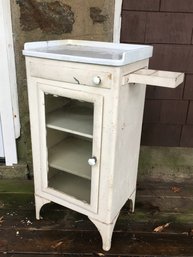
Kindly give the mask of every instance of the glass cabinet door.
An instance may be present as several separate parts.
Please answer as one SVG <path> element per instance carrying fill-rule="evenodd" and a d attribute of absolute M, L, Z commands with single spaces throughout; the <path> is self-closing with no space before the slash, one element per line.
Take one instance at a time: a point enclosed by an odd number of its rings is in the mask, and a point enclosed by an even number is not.
<path fill-rule="evenodd" d="M 98 196 L 99 171 L 100 161 L 100 144 L 101 136 L 102 114 L 102 97 L 97 95 L 89 94 L 66 89 L 60 89 L 44 85 L 43 92 L 41 89 L 40 98 L 44 118 L 45 136 L 43 140 L 47 150 L 46 163 L 43 181 L 44 190 L 50 190 L 64 197 L 70 197 L 72 201 L 87 204 L 92 208 L 97 208 Z"/>

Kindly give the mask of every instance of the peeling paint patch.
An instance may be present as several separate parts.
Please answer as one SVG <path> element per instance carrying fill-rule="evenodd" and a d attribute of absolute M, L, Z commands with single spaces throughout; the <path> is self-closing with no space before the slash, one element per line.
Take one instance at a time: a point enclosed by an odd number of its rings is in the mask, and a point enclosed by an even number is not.
<path fill-rule="evenodd" d="M 37 2 L 37 0 L 16 0 L 16 2 L 20 7 L 20 23 L 23 31 L 29 31 L 40 28 L 43 32 L 48 33 L 55 34 L 72 33 L 73 25 L 75 21 L 74 17 L 74 13 L 72 11 L 70 6 L 59 2 L 60 1 L 44 2 Z"/>
<path fill-rule="evenodd" d="M 102 23 L 106 21 L 107 20 L 107 16 L 105 15 L 100 14 L 102 13 L 102 10 L 100 8 L 96 7 L 91 7 L 90 10 L 90 17 L 93 21 L 93 23 Z"/>

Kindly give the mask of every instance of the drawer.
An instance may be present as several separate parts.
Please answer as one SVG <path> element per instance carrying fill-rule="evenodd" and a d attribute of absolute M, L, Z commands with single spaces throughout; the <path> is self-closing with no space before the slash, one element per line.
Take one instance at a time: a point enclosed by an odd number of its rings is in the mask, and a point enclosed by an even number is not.
<path fill-rule="evenodd" d="M 111 88 L 112 84 L 112 73 L 95 70 L 94 69 L 82 68 L 65 67 L 61 65 L 46 64 L 44 63 L 32 62 L 30 61 L 29 65 L 30 75 L 33 77 L 57 81 L 60 81 L 69 83 L 78 84 L 95 87 L 110 88 Z"/>

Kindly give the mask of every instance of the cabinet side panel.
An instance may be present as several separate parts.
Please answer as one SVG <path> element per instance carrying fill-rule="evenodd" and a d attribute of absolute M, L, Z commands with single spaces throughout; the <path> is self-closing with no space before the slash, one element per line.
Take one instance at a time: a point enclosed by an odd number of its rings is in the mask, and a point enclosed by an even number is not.
<path fill-rule="evenodd" d="M 28 96 L 29 108 L 30 120 L 31 138 L 32 144 L 33 162 L 34 180 L 37 182 L 34 184 L 35 190 L 35 194 L 39 194 L 41 190 L 41 182 L 40 177 L 41 171 L 41 167 L 40 152 L 41 154 L 40 145 L 40 134 L 39 121 L 40 123 L 39 116 L 39 105 L 37 95 L 37 80 L 36 80 L 30 76 L 29 69 L 29 64 L 30 58 L 26 58 L 27 76 Z"/>
<path fill-rule="evenodd" d="M 127 200 L 129 198 L 131 198 L 132 194 L 135 194 L 137 177 L 138 163 L 140 144 L 142 123 L 146 86 L 141 84 L 130 84 L 121 87 L 119 97 L 119 107 L 117 121 L 117 131 L 116 148 L 114 172 L 113 194 L 112 201 L 112 219 L 117 213 Z"/>

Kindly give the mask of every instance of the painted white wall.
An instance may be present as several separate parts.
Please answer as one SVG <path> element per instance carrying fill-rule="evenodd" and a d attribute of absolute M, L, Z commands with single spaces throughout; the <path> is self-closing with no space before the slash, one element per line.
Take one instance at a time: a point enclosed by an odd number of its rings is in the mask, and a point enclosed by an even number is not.
<path fill-rule="evenodd" d="M 10 5 L 10 1 L 6 0 L 0 0 L 0 107 L 1 125 L 0 138 L 1 136 L 0 152 L 4 152 L 5 157 L 6 161 L 6 165 L 12 165 L 17 163 L 16 138 L 19 137 L 20 133 L 19 112 L 18 107 L 18 100 L 16 80 L 16 74 L 14 54 L 13 45 L 12 31 L 11 14 Z"/>
<path fill-rule="evenodd" d="M 114 22 L 113 37 L 113 42 L 118 43 L 120 43 L 120 39 L 121 25 L 121 18 L 122 4 L 122 0 L 115 0 L 115 5 L 114 18 Z"/>

